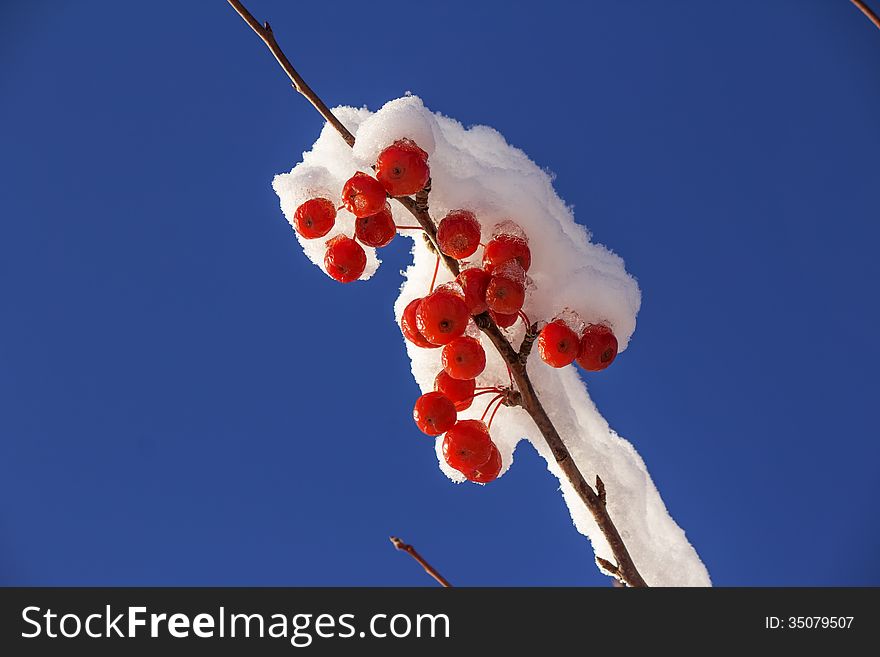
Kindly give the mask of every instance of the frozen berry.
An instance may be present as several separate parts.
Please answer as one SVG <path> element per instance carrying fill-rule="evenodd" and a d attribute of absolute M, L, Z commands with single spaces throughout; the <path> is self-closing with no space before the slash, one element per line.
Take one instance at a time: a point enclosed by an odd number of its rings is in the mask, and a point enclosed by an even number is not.
<path fill-rule="evenodd" d="M 451 400 L 443 394 L 435 391 L 426 393 L 419 397 L 414 406 L 413 417 L 419 429 L 427 435 L 435 436 L 448 431 L 455 425 L 457 417 L 455 406 Z"/>
<path fill-rule="evenodd" d="M 467 409 L 471 406 L 474 396 L 476 383 L 474 379 L 461 380 L 453 378 L 445 370 L 441 370 L 436 376 L 434 386 L 435 390 L 444 394 L 452 401 L 459 412 Z"/>
<path fill-rule="evenodd" d="M 295 229 L 303 238 L 312 239 L 323 237 L 332 229 L 335 223 L 336 209 L 333 203 L 325 198 L 315 198 L 306 201 L 297 208 L 294 215 Z"/>
<path fill-rule="evenodd" d="M 490 310 L 490 314 L 494 322 L 501 328 L 508 328 L 514 325 L 520 317 L 517 313 L 511 314 L 504 314 L 496 313 Z"/>
<path fill-rule="evenodd" d="M 411 140 L 406 139 L 395 142 L 380 153 L 376 163 L 376 177 L 390 196 L 401 196 L 414 194 L 422 190 L 426 185 L 430 175 L 429 167 L 427 163 L 428 155 Z"/>
<path fill-rule="evenodd" d="M 378 248 L 388 245 L 396 235 L 396 227 L 392 215 L 390 205 L 386 202 L 382 210 L 376 214 L 357 218 L 355 222 L 355 236 L 359 241 L 368 246 Z"/>
<path fill-rule="evenodd" d="M 565 367 L 574 361 L 578 354 L 580 346 L 580 340 L 577 334 L 562 320 L 556 320 L 547 324 L 541 331 L 537 339 L 539 352 L 542 359 L 551 366 L 557 368 Z"/>
<path fill-rule="evenodd" d="M 490 310 L 505 315 L 515 314 L 522 309 L 525 297 L 525 288 L 521 282 L 505 276 L 493 275 L 487 287 L 486 294 L 486 302 Z"/>
<path fill-rule="evenodd" d="M 423 336 L 429 341 L 437 345 L 444 345 L 463 334 L 470 316 L 466 305 L 462 297 L 446 288 L 439 288 L 423 299 L 416 312 L 416 326 Z"/>
<path fill-rule="evenodd" d="M 486 311 L 488 307 L 485 300 L 487 287 L 492 276 L 480 267 L 472 267 L 467 269 L 462 270 L 456 279 L 464 294 L 464 300 L 469 309 L 471 315 L 476 315 Z"/>
<path fill-rule="evenodd" d="M 386 193 L 384 187 L 374 178 L 363 172 L 358 172 L 345 183 L 342 192 L 342 200 L 345 208 L 357 217 L 364 217 L 377 214 L 382 211 L 386 203 Z"/>
<path fill-rule="evenodd" d="M 587 326 L 581 339 L 577 361 L 580 366 L 589 371 L 599 371 L 608 367 L 616 357 L 618 348 L 618 342 L 610 328 L 600 324 L 592 324 Z"/>
<path fill-rule="evenodd" d="M 459 336 L 444 346 L 441 355 L 442 362 L 444 369 L 451 377 L 462 380 L 473 379 L 484 371 L 486 363 L 486 357 L 485 352 L 479 340 L 469 336 Z"/>
<path fill-rule="evenodd" d="M 473 255 L 480 243 L 481 231 L 480 225 L 472 212 L 465 210 L 456 210 L 447 214 L 440 222 L 437 232 L 437 239 L 440 250 L 445 254 L 457 259 L 463 259 Z"/>
<path fill-rule="evenodd" d="M 515 259 L 524 271 L 528 271 L 531 263 L 531 256 L 529 247 L 525 240 L 515 236 L 502 234 L 491 239 L 486 246 L 483 256 L 483 268 L 491 272 L 498 266 L 510 260 Z"/>
<path fill-rule="evenodd" d="M 417 326 L 416 315 L 419 305 L 423 299 L 417 298 L 410 302 L 403 311 L 401 319 L 401 330 L 405 338 L 417 346 L 423 348 L 439 348 L 439 346 L 430 342 L 422 335 Z"/>
<path fill-rule="evenodd" d="M 362 247 L 354 240 L 344 235 L 339 235 L 327 242 L 327 249 L 324 260 L 325 269 L 332 278 L 343 283 L 349 283 L 359 278 L 364 271 L 366 264 L 366 255 Z"/>
<path fill-rule="evenodd" d="M 493 447 L 487 427 L 481 420 L 461 420 L 446 432 L 442 445 L 442 450 L 445 461 L 451 467 L 465 474 L 469 474 L 481 466 L 485 465 L 491 456 L 491 452 Z"/>
<path fill-rule="evenodd" d="M 487 462 L 470 473 L 466 475 L 467 479 L 473 482 L 486 484 L 496 479 L 502 467 L 502 462 L 500 453 L 494 443 L 492 446 L 492 452 Z"/>

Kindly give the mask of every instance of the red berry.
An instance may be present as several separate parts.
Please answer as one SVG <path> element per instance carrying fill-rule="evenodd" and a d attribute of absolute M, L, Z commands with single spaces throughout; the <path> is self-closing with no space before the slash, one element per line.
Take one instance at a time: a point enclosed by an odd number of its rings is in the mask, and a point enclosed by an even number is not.
<path fill-rule="evenodd" d="M 399 196 L 415 194 L 424 188 L 430 176 L 430 171 L 427 163 L 428 155 L 411 140 L 405 139 L 396 142 L 379 153 L 376 164 L 376 176 L 390 196 Z"/>
<path fill-rule="evenodd" d="M 490 310 L 505 315 L 515 314 L 522 308 L 525 297 L 525 288 L 521 282 L 505 276 L 493 275 L 487 287 L 486 294 L 486 302 Z"/>
<path fill-rule="evenodd" d="M 356 218 L 355 225 L 355 235 L 357 239 L 367 246 L 378 248 L 388 245 L 396 235 L 396 227 L 393 218 L 390 205 L 386 202 L 383 208 L 379 213 L 369 216 Z"/>
<path fill-rule="evenodd" d="M 466 258 L 474 254 L 480 242 L 481 234 L 481 228 L 479 223 L 472 212 L 465 210 L 456 210 L 447 214 L 440 222 L 437 232 L 438 245 L 443 253 L 457 259 Z"/>
<path fill-rule="evenodd" d="M 549 365 L 556 368 L 564 367 L 572 363 L 579 353 L 580 340 L 577 334 L 562 320 L 556 320 L 546 325 L 541 331 L 537 339 L 540 356 Z"/>
<path fill-rule="evenodd" d="M 455 406 L 451 400 L 440 392 L 429 392 L 419 397 L 414 406 L 413 417 L 419 429 L 427 435 L 435 436 L 448 431 L 455 425 L 457 417 Z"/>
<path fill-rule="evenodd" d="M 364 271 L 366 264 L 366 255 L 362 247 L 354 240 L 344 235 L 338 235 L 327 242 L 327 249 L 324 260 L 325 269 L 332 278 L 343 283 L 349 283 L 359 278 Z"/>
<path fill-rule="evenodd" d="M 306 201 L 297 208 L 294 215 L 295 229 L 303 238 L 312 239 L 323 237 L 332 229 L 335 223 L 336 209 L 333 203 L 325 198 L 315 198 Z"/>
<path fill-rule="evenodd" d="M 471 315 L 477 315 L 489 309 L 485 299 L 486 295 L 486 290 L 490 280 L 491 275 L 481 268 L 477 267 L 473 267 L 462 270 L 456 279 L 456 281 L 463 290 L 465 302 L 469 309 Z"/>
<path fill-rule="evenodd" d="M 492 273 L 494 268 L 510 260 L 516 259 L 524 271 L 528 271 L 531 263 L 531 256 L 529 247 L 525 240 L 515 236 L 502 234 L 492 238 L 486 246 L 483 256 L 483 268 Z"/>
<path fill-rule="evenodd" d="M 406 307 L 402 314 L 401 321 L 401 329 L 405 338 L 417 346 L 423 348 L 439 348 L 439 346 L 430 342 L 422 335 L 417 326 L 416 316 L 419 305 L 423 299 L 417 298 L 410 302 Z"/>
<path fill-rule="evenodd" d="M 386 201 L 386 193 L 382 184 L 364 172 L 358 172 L 345 183 L 342 192 L 342 200 L 346 209 L 357 217 L 364 217 L 377 214 L 384 208 Z"/>
<path fill-rule="evenodd" d="M 610 328 L 600 324 L 592 324 L 587 326 L 581 339 L 577 361 L 580 366 L 589 371 L 599 371 L 608 367 L 616 357 L 618 348 L 618 342 Z"/>
<path fill-rule="evenodd" d="M 485 352 L 479 340 L 469 336 L 461 336 L 453 340 L 443 347 L 441 357 L 444 370 L 453 378 L 462 380 L 473 379 L 484 371 L 486 363 L 486 357 Z"/>
<path fill-rule="evenodd" d="M 437 345 L 444 345 L 463 334 L 470 316 L 466 305 L 462 297 L 447 289 L 442 288 L 435 291 L 423 299 L 416 312 L 416 326 L 423 336 L 429 341 Z"/>
<path fill-rule="evenodd" d="M 486 464 L 491 456 L 491 451 L 494 446 L 485 423 L 478 420 L 461 420 L 446 432 L 442 446 L 443 456 L 449 466 L 465 474 L 469 474 L 478 468 Z"/>
<path fill-rule="evenodd" d="M 490 311 L 490 315 L 498 327 L 503 328 L 508 328 L 514 325 L 519 318 L 519 314 L 505 314 L 495 313 L 494 311 Z"/>
<path fill-rule="evenodd" d="M 501 455 L 494 443 L 492 446 L 492 453 L 486 463 L 465 476 L 472 482 L 485 484 L 495 480 L 500 472 L 502 465 Z"/>
<path fill-rule="evenodd" d="M 475 379 L 462 380 L 453 378 L 445 370 L 441 370 L 437 375 L 435 379 L 435 390 L 444 394 L 452 401 L 459 412 L 468 409 L 471 405 L 474 397 L 475 387 Z"/>

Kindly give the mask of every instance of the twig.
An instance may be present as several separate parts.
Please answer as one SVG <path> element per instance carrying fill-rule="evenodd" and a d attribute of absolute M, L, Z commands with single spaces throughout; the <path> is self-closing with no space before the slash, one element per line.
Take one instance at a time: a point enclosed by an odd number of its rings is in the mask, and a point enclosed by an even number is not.
<path fill-rule="evenodd" d="M 606 501 L 606 491 L 604 483 L 598 474 L 596 477 L 596 487 L 598 498 L 604 505 Z"/>
<path fill-rule="evenodd" d="M 618 578 L 630 587 L 643 587 L 648 586 L 634 564 L 625 544 L 608 512 L 604 502 L 584 479 L 565 444 L 540 401 L 526 370 L 526 362 L 512 346 L 487 311 L 474 317 L 476 324 L 493 344 L 507 365 L 520 393 L 519 404 L 532 418 L 547 444 L 561 470 L 596 521 L 618 563 L 614 568 Z M 227 0 L 265 43 L 293 82 L 296 90 L 306 97 L 327 121 L 331 123 L 350 146 L 354 146 L 354 137 L 304 82 L 281 50 L 267 24 L 263 28 L 238 0 Z M 460 273 L 458 261 L 442 253 L 437 244 L 436 227 L 427 210 L 427 198 L 422 201 L 407 196 L 393 197 L 405 207 L 425 230 L 425 242 L 438 256 L 454 277 Z"/>
<path fill-rule="evenodd" d="M 315 108 L 336 130 L 350 147 L 354 145 L 355 139 L 353 135 L 337 118 L 320 98 L 309 86 L 294 68 L 277 43 L 269 23 L 265 21 L 262 26 L 238 0 L 228 0 L 229 3 L 263 41 L 286 73 L 290 79 L 295 89 L 306 98 Z"/>
<path fill-rule="evenodd" d="M 520 346 L 519 355 L 519 359 L 524 365 L 532 349 L 534 343 L 538 336 L 538 326 L 537 322 L 527 327 L 526 333 Z"/>
<path fill-rule="evenodd" d="M 425 187 L 415 195 L 416 208 L 421 212 L 426 213 L 429 211 L 428 200 L 431 190 L 432 180 L 429 178 L 426 183 Z"/>
<path fill-rule="evenodd" d="M 861 0 L 849 0 L 878 28 L 880 28 L 880 17 L 873 11 Z"/>
<path fill-rule="evenodd" d="M 596 562 L 601 568 L 609 573 L 614 577 L 616 582 L 620 582 L 620 584 L 625 586 L 626 583 L 622 576 L 618 567 L 602 557 L 596 556 L 595 558 Z"/>
<path fill-rule="evenodd" d="M 389 539 L 396 549 L 407 553 L 422 566 L 425 571 L 439 583 L 443 587 L 451 588 L 453 586 L 448 581 L 416 551 L 413 546 L 405 543 L 397 537 L 391 536 Z"/>

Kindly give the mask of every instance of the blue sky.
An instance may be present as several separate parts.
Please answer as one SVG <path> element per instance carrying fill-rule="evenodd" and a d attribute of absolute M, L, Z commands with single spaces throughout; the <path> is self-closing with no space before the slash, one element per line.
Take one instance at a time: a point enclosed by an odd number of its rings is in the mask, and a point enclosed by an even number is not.
<path fill-rule="evenodd" d="M 416 389 L 391 309 L 408 256 L 405 239 L 386 249 L 384 265 L 369 284 L 335 285 L 304 258 L 277 204 L 270 178 L 294 165 L 318 134 L 321 119 L 290 87 L 267 51 L 225 3 L 124 3 L 11 2 L 0 7 L 0 309 L 0 584 L 428 585 L 423 572 L 386 542 L 395 533 L 416 545 L 453 583 L 464 585 L 606 585 L 541 460 L 523 443 L 510 473 L 490 487 L 454 486 L 437 470 L 433 450 L 409 419 Z M 643 289 L 643 307 L 631 346 L 610 371 L 590 378 L 590 392 L 608 421 L 640 450 L 664 498 L 720 585 L 880 585 L 878 446 L 878 211 L 880 132 L 880 32 L 844 1 L 440 3 L 397 4 L 249 2 L 250 10 L 271 22 L 289 56 L 327 103 L 378 106 L 410 89 L 430 107 L 467 123 L 488 123 L 557 175 L 556 188 L 596 237 L 623 256 Z"/>

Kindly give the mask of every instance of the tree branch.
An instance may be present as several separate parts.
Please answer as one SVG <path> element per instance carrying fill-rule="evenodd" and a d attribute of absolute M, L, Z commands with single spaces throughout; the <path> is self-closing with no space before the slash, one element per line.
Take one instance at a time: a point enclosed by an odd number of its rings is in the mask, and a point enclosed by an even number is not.
<path fill-rule="evenodd" d="M 405 543 L 397 537 L 391 536 L 389 539 L 396 549 L 402 551 L 407 552 L 413 559 L 419 563 L 428 574 L 444 587 L 450 588 L 453 586 L 446 579 L 417 552 L 413 546 Z"/>
<path fill-rule="evenodd" d="M 606 539 L 617 562 L 617 566 L 603 567 L 630 587 L 643 587 L 647 586 L 631 558 L 624 542 L 606 509 L 603 485 L 600 497 L 587 483 L 539 399 L 526 370 L 526 358 L 514 349 L 487 311 L 474 317 L 476 324 L 493 344 L 508 366 L 519 391 L 518 403 L 532 418 L 550 449 L 560 469 L 591 513 Z M 292 81 L 295 89 L 304 96 L 339 133 L 349 146 L 353 146 L 355 139 L 297 73 L 278 45 L 268 24 L 261 26 L 238 0 L 227 0 L 265 43 Z M 427 193 L 414 199 L 408 196 L 393 197 L 408 210 L 424 230 L 426 241 L 441 258 L 446 268 L 456 277 L 460 271 L 458 261 L 442 253 L 437 244 L 436 227 L 427 210 Z M 436 579 L 446 586 L 445 581 L 423 561 L 411 547 L 401 542 L 399 548 L 409 552 Z M 525 340 L 529 340 L 530 327 L 522 346 L 526 357 L 531 347 Z"/>
<path fill-rule="evenodd" d="M 873 11 L 861 0 L 849 0 L 878 28 L 880 28 L 880 17 Z"/>
<path fill-rule="evenodd" d="M 522 363 L 525 364 L 532 349 L 534 343 L 538 336 L 538 325 L 536 321 L 530 326 L 528 326 L 519 350 L 519 358 Z"/>
<path fill-rule="evenodd" d="M 428 205 L 428 200 L 431 190 L 432 182 L 430 178 L 429 178 L 426 183 L 425 187 L 415 195 L 415 199 L 416 207 L 419 212 L 428 213 L 429 208 Z"/>
<path fill-rule="evenodd" d="M 606 501 L 606 491 L 604 483 L 600 477 L 596 474 L 596 488 L 599 500 L 604 505 Z"/>
<path fill-rule="evenodd" d="M 229 3 L 244 20 L 264 42 L 290 79 L 295 89 L 307 99 L 324 118 L 328 122 L 333 126 L 350 147 L 354 145 L 355 139 L 353 135 L 337 118 L 326 105 L 309 86 L 294 68 L 275 40 L 274 34 L 268 22 L 261 25 L 238 0 L 228 0 Z"/>

